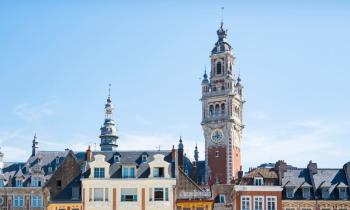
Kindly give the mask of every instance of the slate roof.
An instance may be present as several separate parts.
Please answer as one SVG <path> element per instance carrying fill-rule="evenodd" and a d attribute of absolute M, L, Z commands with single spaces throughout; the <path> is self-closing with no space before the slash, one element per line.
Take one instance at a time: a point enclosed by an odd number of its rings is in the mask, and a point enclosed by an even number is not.
<path fill-rule="evenodd" d="M 317 169 L 317 173 L 313 174 L 306 168 L 298 168 L 296 169 L 289 169 L 284 173 L 284 177 L 282 179 L 282 187 L 284 187 L 283 196 L 284 199 L 287 199 L 286 194 L 286 188 L 291 187 L 294 193 L 293 198 L 287 198 L 290 199 L 303 199 L 302 190 L 303 187 L 311 187 L 310 194 L 310 199 L 322 198 L 322 188 L 326 186 L 329 190 L 330 195 L 329 199 L 339 199 L 338 187 L 348 187 L 349 185 L 347 181 L 346 175 L 343 169 L 322 169 L 324 168 Z M 347 195 L 349 199 L 349 189 Z"/>
<path fill-rule="evenodd" d="M 31 156 L 26 162 L 5 162 L 3 170 L 3 177 L 5 180 L 5 187 L 15 186 L 15 181 L 16 177 L 24 177 L 23 183 L 23 187 L 27 187 L 31 185 L 31 178 L 34 173 L 40 172 L 44 182 L 42 185 L 51 177 L 53 173 L 59 166 L 67 155 L 70 150 L 64 151 L 38 151 L 35 156 Z M 55 161 L 57 157 L 58 162 Z M 51 168 L 51 171 L 48 169 Z"/>
<path fill-rule="evenodd" d="M 93 151 L 93 156 L 99 154 L 103 154 L 105 157 L 105 161 L 110 164 L 110 169 L 109 173 L 111 178 L 122 178 L 122 165 L 135 165 L 137 170 L 136 175 L 140 178 L 146 178 L 150 175 L 150 170 L 148 166 L 148 163 L 154 160 L 154 154 L 162 154 L 166 157 L 163 159 L 171 164 L 171 166 L 169 170 L 169 174 L 173 177 L 175 177 L 174 169 L 176 164 L 172 162 L 171 150 L 149 150 L 147 151 Z M 85 158 L 86 152 L 77 152 L 75 154 L 78 160 L 84 160 Z M 148 155 L 147 161 L 143 162 L 142 159 L 142 155 Z M 120 161 L 118 163 L 114 158 L 116 155 L 120 157 Z M 89 172 L 85 173 L 85 177 L 89 176 Z"/>

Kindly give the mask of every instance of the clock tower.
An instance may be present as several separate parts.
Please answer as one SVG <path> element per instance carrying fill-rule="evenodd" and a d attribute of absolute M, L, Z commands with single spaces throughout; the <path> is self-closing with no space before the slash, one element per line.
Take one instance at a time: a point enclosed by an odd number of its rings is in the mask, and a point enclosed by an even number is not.
<path fill-rule="evenodd" d="M 239 74 L 235 81 L 234 60 L 235 58 L 233 54 L 231 45 L 227 41 L 227 31 L 223 27 L 223 22 L 221 22 L 220 28 L 217 30 L 218 40 L 211 52 L 210 58 L 211 63 L 210 73 L 208 77 L 206 69 L 202 81 L 202 120 L 201 124 L 203 129 L 205 140 L 206 177 L 209 184 L 230 184 L 233 178 L 237 177 L 237 173 L 241 167 L 241 141 L 243 125 L 242 120 L 242 111 L 244 102 L 242 92 L 243 88 Z"/>

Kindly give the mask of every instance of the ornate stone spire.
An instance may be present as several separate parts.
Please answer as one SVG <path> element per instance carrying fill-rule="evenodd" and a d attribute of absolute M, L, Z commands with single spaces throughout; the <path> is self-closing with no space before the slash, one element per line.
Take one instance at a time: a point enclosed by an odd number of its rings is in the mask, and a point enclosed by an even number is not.
<path fill-rule="evenodd" d="M 118 140 L 116 124 L 114 120 L 113 119 L 113 112 L 114 108 L 112 102 L 110 94 L 110 91 L 111 85 L 109 85 L 109 92 L 107 100 L 107 102 L 105 105 L 105 118 L 103 126 L 100 129 L 101 132 L 100 137 L 101 141 L 100 146 L 102 151 L 112 151 L 116 150 L 117 146 L 117 138 Z"/>
<path fill-rule="evenodd" d="M 198 162 L 199 156 L 199 154 L 197 144 L 196 144 L 194 152 L 194 158 L 196 162 Z"/>
<path fill-rule="evenodd" d="M 37 139 L 36 132 L 32 141 L 32 156 L 35 156 L 37 152 L 39 147 L 38 146 L 38 141 L 35 139 Z"/>
<path fill-rule="evenodd" d="M 227 30 L 222 26 L 224 25 L 223 21 L 221 21 L 220 26 L 221 27 L 217 30 L 218 40 L 215 44 L 215 46 L 212 51 L 212 54 L 222 53 L 223 52 L 230 51 L 232 47 L 231 46 L 228 42 L 226 38 L 227 36 Z"/>

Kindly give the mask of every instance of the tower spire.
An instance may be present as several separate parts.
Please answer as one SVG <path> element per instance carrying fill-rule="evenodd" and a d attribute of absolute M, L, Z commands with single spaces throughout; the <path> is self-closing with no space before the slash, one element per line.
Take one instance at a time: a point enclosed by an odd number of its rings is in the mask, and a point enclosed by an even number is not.
<path fill-rule="evenodd" d="M 111 84 L 109 84 L 108 95 L 107 101 L 105 105 L 105 118 L 103 126 L 100 129 L 101 132 L 100 137 L 101 141 L 100 146 L 102 151 L 111 151 L 116 150 L 117 146 L 117 138 L 118 140 L 116 125 L 115 121 L 113 119 L 113 112 L 114 108 L 112 102 L 110 92 L 111 94 Z"/>
<path fill-rule="evenodd" d="M 224 12 L 224 8 L 222 5 L 221 10 L 221 28 L 223 25 L 223 20 Z"/>

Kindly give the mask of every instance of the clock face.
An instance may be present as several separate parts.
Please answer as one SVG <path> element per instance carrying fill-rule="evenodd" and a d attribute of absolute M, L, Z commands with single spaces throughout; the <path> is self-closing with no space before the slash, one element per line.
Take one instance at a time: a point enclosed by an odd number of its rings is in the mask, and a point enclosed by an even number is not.
<path fill-rule="evenodd" d="M 216 129 L 212 132 L 211 137 L 212 142 L 217 143 L 218 143 L 222 140 L 224 135 L 222 130 L 220 129 Z"/>

